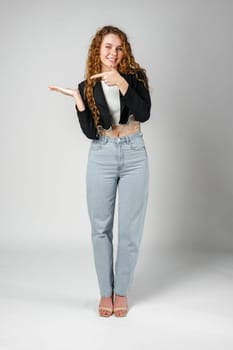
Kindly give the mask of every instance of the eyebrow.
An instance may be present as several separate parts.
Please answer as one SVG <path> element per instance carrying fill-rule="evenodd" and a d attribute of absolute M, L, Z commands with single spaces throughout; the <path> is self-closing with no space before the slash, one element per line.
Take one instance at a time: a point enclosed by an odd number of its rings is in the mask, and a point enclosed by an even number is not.
<path fill-rule="evenodd" d="M 113 46 L 113 44 L 105 42 L 104 44 L 106 45 L 110 45 Z M 122 47 L 122 45 L 118 45 L 117 47 Z"/>

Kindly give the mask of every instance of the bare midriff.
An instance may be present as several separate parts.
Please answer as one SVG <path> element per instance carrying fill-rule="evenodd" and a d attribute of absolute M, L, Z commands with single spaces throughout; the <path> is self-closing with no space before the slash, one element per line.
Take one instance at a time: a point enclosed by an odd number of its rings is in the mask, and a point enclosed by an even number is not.
<path fill-rule="evenodd" d="M 109 130 L 103 129 L 102 132 L 102 136 L 117 137 L 126 136 L 134 133 L 140 131 L 140 122 L 131 120 L 131 121 L 126 124 L 120 124 L 112 126 Z"/>

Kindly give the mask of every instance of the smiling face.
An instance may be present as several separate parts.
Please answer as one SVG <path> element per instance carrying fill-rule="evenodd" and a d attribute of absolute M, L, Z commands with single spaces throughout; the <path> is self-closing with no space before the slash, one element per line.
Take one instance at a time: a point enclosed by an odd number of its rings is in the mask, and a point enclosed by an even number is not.
<path fill-rule="evenodd" d="M 102 66 L 102 72 L 107 71 L 109 71 L 111 67 L 117 69 L 117 67 L 121 61 L 123 57 L 123 51 L 122 42 L 120 38 L 117 34 L 113 34 L 111 33 L 106 35 L 105 35 L 102 41 L 100 48 L 100 58 Z"/>

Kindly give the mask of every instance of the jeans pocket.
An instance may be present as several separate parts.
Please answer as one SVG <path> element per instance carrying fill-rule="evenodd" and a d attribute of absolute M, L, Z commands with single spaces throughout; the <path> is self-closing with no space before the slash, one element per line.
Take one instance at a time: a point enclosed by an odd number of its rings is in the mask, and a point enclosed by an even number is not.
<path fill-rule="evenodd" d="M 100 151 L 102 148 L 102 143 L 98 140 L 94 140 L 91 142 L 90 149 L 92 151 Z"/>
<path fill-rule="evenodd" d="M 141 150 L 145 149 L 145 146 L 143 138 L 139 137 L 141 138 L 131 139 L 130 141 L 130 145 L 132 150 Z"/>

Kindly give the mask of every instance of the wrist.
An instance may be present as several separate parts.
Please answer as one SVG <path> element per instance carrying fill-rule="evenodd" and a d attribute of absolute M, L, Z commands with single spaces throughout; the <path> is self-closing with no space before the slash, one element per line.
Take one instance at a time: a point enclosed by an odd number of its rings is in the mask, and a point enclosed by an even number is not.
<path fill-rule="evenodd" d="M 118 81 L 118 84 L 117 85 L 122 94 L 125 95 L 125 94 L 127 90 L 129 85 L 127 81 L 122 77 L 120 77 Z"/>
<path fill-rule="evenodd" d="M 78 89 L 73 92 L 73 97 L 75 101 L 75 105 L 76 104 L 79 111 L 83 111 L 85 110 L 85 106 L 80 93 Z"/>
<path fill-rule="evenodd" d="M 73 97 L 75 98 L 79 97 L 78 98 L 80 97 L 80 93 L 78 89 L 74 89 L 76 90 L 73 90 Z"/>

